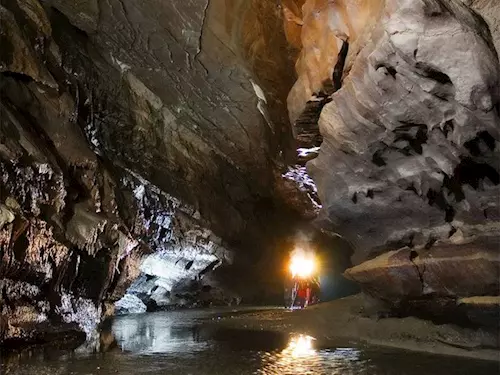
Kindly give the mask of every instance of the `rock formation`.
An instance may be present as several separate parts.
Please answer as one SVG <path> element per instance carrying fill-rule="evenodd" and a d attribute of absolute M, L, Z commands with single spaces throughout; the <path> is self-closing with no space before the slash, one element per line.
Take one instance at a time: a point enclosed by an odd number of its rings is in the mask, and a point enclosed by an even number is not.
<path fill-rule="evenodd" d="M 281 176 L 287 172 L 284 162 L 293 154 L 291 132 L 286 122 L 285 98 L 294 78 L 278 68 L 291 63 L 289 55 L 273 48 L 278 44 L 288 48 L 282 31 L 281 13 L 268 4 L 241 2 L 218 13 L 223 4 L 167 2 L 148 3 L 84 1 L 70 4 L 63 1 L 14 0 L 1 3 L 0 114 L 0 342 L 44 342 L 54 336 L 52 332 L 90 332 L 104 315 L 112 313 L 114 302 L 119 301 L 132 282 L 136 281 L 129 296 L 117 307 L 131 308 L 127 301 L 156 304 L 209 302 L 230 303 L 240 295 L 228 293 L 211 271 L 233 262 L 233 250 L 252 251 L 240 267 L 259 262 L 265 263 L 268 239 L 290 224 L 315 215 L 311 188 Z M 247 271 L 241 279 L 255 280 L 255 272 Z M 260 14 L 269 14 L 265 20 L 256 16 Z"/>
<path fill-rule="evenodd" d="M 256 287 L 248 293 L 261 296 L 267 288 L 254 282 L 263 274 L 279 289 L 279 258 L 286 252 L 281 243 L 301 222 L 314 220 L 323 231 L 338 233 L 353 245 L 355 266 L 345 276 L 359 283 L 365 291 L 403 313 L 447 316 L 459 308 L 473 322 L 498 305 L 499 171 L 498 165 L 500 69 L 495 45 L 499 49 L 499 8 L 494 0 L 287 0 L 179 1 L 87 0 L 75 2 L 60 0 L 13 0 L 0 2 L 0 336 L 0 340 L 44 342 L 55 332 L 90 333 L 103 316 L 112 313 L 114 302 L 120 310 L 143 311 L 161 305 L 240 301 L 238 284 Z"/>
<path fill-rule="evenodd" d="M 431 305 L 439 298 L 449 299 L 452 303 L 462 297 L 477 295 L 498 295 L 499 263 L 499 145 L 499 86 L 500 68 L 493 41 L 498 39 L 498 9 L 493 2 L 472 2 L 474 8 L 482 12 L 490 22 L 496 39 L 491 38 L 488 26 L 480 16 L 458 1 L 448 0 L 401 1 L 397 0 L 359 2 L 347 1 L 307 1 L 302 8 L 302 49 L 297 66 L 299 77 L 288 98 L 289 111 L 299 134 L 303 129 L 301 116 L 309 110 L 311 102 L 322 101 L 319 118 L 319 131 L 323 139 L 319 156 L 308 164 L 311 175 L 316 183 L 323 208 L 320 219 L 321 225 L 334 229 L 350 242 L 355 250 L 354 263 L 359 265 L 345 272 L 347 277 L 360 283 L 365 291 L 385 301 L 392 307 L 402 308 L 400 304 L 423 299 L 418 305 L 426 305 L 431 315 L 438 312 Z M 341 85 L 336 79 L 335 68 L 343 56 L 340 52 L 348 43 L 349 49 L 345 59 Z"/>

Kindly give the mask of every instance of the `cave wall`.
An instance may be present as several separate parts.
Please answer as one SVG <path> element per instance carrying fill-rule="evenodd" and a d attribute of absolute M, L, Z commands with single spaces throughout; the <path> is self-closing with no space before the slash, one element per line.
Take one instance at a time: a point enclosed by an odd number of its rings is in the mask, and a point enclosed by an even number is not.
<path fill-rule="evenodd" d="M 134 281 L 127 298 L 141 310 L 151 300 L 156 304 L 235 303 L 242 297 L 212 273 L 232 263 L 237 250 L 246 256 L 239 259 L 240 282 L 257 279 L 258 267 L 271 258 L 269 238 L 287 230 L 289 224 L 315 216 L 317 209 L 310 199 L 311 188 L 284 177 L 286 160 L 296 157 L 285 107 L 286 97 L 294 77 L 278 67 L 292 63 L 293 48 L 288 47 L 282 29 L 281 11 L 269 2 L 159 2 L 151 3 L 86 1 L 72 2 L 18 0 L 1 2 L 0 115 L 0 293 L 1 311 L 0 340 L 11 343 L 42 342 L 53 340 L 55 332 L 69 332 L 77 338 L 83 330 L 88 336 L 102 317 L 113 313 L 114 305 L 134 308 L 121 299 Z"/>
<path fill-rule="evenodd" d="M 480 15 L 487 23 L 493 39 L 497 53 L 500 51 L 500 5 L 497 1 L 493 0 L 462 0 L 462 2 Z"/>
<path fill-rule="evenodd" d="M 306 1 L 295 23 L 300 24 L 302 49 L 296 68 L 299 77 L 288 97 L 289 110 L 296 134 L 318 132 L 322 138 L 319 156 L 308 163 L 308 169 L 317 186 L 323 208 L 317 221 L 318 225 L 336 231 L 353 245 L 355 267 L 346 272 L 347 277 L 360 283 L 365 292 L 385 301 L 389 306 L 420 313 L 426 305 L 431 313 L 440 310 L 431 301 L 443 300 L 456 308 L 460 298 L 475 295 L 498 295 L 499 255 L 499 129 L 500 67 L 495 46 L 498 42 L 498 8 L 495 2 L 440 0 L 388 1 Z"/>
<path fill-rule="evenodd" d="M 257 202 L 273 198 L 273 190 L 276 183 L 275 159 L 284 159 L 294 153 L 285 105 L 287 92 L 293 83 L 293 76 L 287 75 L 284 66 L 292 64 L 283 35 L 279 10 L 269 2 L 221 1 L 183 2 L 87 1 L 73 4 L 63 1 L 46 2 L 64 13 L 72 23 L 88 34 L 89 41 L 103 55 L 103 59 L 121 71 L 120 88 L 106 108 L 113 108 L 110 115 L 119 117 L 92 124 L 90 131 L 99 139 L 101 151 L 113 161 L 134 170 L 166 191 L 172 192 L 193 205 L 220 231 L 237 239 L 245 228 Z M 112 121 L 118 121 L 120 126 L 107 126 Z"/>

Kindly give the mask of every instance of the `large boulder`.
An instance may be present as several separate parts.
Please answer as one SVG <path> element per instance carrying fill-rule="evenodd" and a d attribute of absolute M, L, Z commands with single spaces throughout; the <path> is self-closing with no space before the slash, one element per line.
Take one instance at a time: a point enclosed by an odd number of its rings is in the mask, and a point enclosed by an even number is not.
<path fill-rule="evenodd" d="M 365 294 L 383 302 L 382 308 L 397 314 L 415 314 L 423 317 L 465 324 L 480 325 L 498 327 L 498 292 L 500 288 L 500 258 L 497 239 L 491 238 L 464 244 L 439 244 L 429 250 L 418 251 L 406 248 L 386 253 L 347 270 L 344 274 L 347 278 L 358 283 Z"/>
<path fill-rule="evenodd" d="M 346 270 L 345 275 L 350 279 L 359 283 L 368 294 L 388 301 L 396 305 L 401 302 L 424 297 L 436 297 L 451 298 L 456 299 L 481 295 L 496 295 L 500 287 L 500 256 L 496 239 L 482 239 L 484 240 L 460 245 L 452 244 L 440 244 L 428 250 L 423 249 L 418 251 L 407 248 L 385 253 L 373 259 Z"/>

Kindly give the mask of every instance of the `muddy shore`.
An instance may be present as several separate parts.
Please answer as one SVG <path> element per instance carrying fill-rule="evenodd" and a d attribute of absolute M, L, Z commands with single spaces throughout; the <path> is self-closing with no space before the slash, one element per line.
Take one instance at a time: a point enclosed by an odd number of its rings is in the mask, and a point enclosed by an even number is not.
<path fill-rule="evenodd" d="M 364 299 L 360 294 L 330 302 L 323 303 L 301 310 L 276 309 L 263 311 L 251 311 L 222 314 L 213 318 L 209 323 L 221 327 L 233 329 L 262 330 L 289 333 L 300 333 L 312 336 L 320 343 L 331 344 L 362 344 L 402 349 L 414 351 L 487 360 L 500 361 L 500 352 L 498 348 L 498 333 L 446 324 L 437 325 L 429 321 L 413 317 L 397 318 L 379 318 L 366 315 Z"/>

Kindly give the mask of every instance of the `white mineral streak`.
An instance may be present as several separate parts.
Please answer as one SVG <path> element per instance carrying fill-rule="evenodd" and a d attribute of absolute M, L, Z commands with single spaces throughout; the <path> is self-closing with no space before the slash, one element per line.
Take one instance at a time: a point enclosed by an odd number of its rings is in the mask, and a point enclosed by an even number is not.
<path fill-rule="evenodd" d="M 122 312 L 133 314 L 143 313 L 146 312 L 146 305 L 136 296 L 127 292 L 120 300 L 115 303 L 115 306 L 117 314 L 124 313 Z"/>
<path fill-rule="evenodd" d="M 125 73 L 131 69 L 131 66 L 123 62 L 116 58 L 111 54 L 111 59 L 114 64 L 120 69 L 121 73 Z"/>
<path fill-rule="evenodd" d="M 311 191 L 315 193 L 318 191 L 315 184 L 308 174 L 305 166 L 296 165 L 294 166 L 289 166 L 287 172 L 281 176 L 285 178 L 293 181 L 295 181 L 300 190 L 308 192 Z"/>
<path fill-rule="evenodd" d="M 320 147 L 313 147 L 311 148 L 298 148 L 297 150 L 299 158 L 300 157 L 307 157 L 311 155 L 316 155 L 319 153 L 320 149 Z"/>
<path fill-rule="evenodd" d="M 95 330 L 101 319 L 101 307 L 96 307 L 93 301 L 86 299 L 80 297 L 76 298 L 72 295 L 65 293 L 63 293 L 61 297 L 61 305 L 56 308 L 56 310 L 61 316 L 64 322 L 69 323 L 76 322 L 79 326 L 86 334 L 89 339 Z"/>
<path fill-rule="evenodd" d="M 122 179 L 123 185 L 132 190 L 137 205 L 136 230 L 146 230 L 147 236 L 143 239 L 155 252 L 144 257 L 140 265 L 141 275 L 132 285 L 125 296 L 115 304 L 118 313 L 141 313 L 146 308 L 143 301 L 153 300 L 159 306 L 172 303 L 171 295 L 172 291 L 202 277 L 201 272 L 210 265 L 220 266 L 222 258 L 230 262 L 227 252 L 220 244 L 220 240 L 209 230 L 201 226 L 199 213 L 192 207 L 184 205 L 177 199 L 163 192 L 137 175 L 132 174 Z M 120 250 L 120 254 L 131 251 L 138 243 L 128 242 L 124 235 L 117 243 L 125 250 Z"/>

